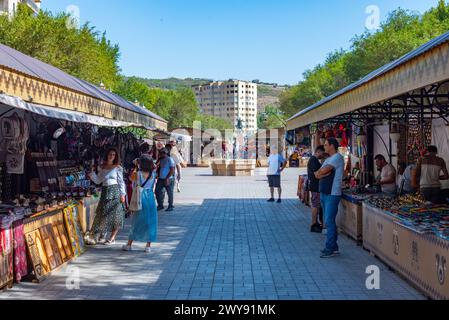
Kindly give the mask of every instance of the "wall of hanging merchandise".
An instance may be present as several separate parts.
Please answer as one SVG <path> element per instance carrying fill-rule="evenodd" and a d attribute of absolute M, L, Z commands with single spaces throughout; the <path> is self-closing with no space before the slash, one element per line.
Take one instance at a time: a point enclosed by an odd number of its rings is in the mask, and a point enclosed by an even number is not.
<path fill-rule="evenodd" d="M 7 145 L 4 138 L 0 140 L 0 226 L 3 225 L 0 251 L 0 287 L 11 284 L 13 280 L 20 282 L 32 276 L 38 281 L 42 281 L 53 271 L 85 251 L 84 237 L 92 225 L 99 200 L 99 189 L 87 178 L 87 173 L 93 165 L 99 165 L 107 148 L 116 147 L 120 154 L 125 171 L 132 165 L 132 161 L 139 156 L 140 139 L 126 130 L 118 129 L 99 128 L 91 125 L 78 124 L 46 118 L 28 113 L 20 115 L 5 121 L 0 120 L 0 138 L 6 135 L 10 138 Z M 20 156 L 15 158 L 17 171 L 10 173 L 13 158 L 5 156 L 5 150 L 17 151 Z M 11 142 L 16 135 L 21 135 L 16 144 Z M 21 127 L 16 130 L 17 122 Z M 23 155 L 23 163 L 19 160 Z M 13 113 L 7 113 L 8 118 Z"/>
<path fill-rule="evenodd" d="M 408 133 L 407 154 L 408 162 L 412 163 L 417 161 L 415 160 L 421 157 L 426 147 L 432 143 L 432 123 L 430 119 L 425 119 L 422 121 L 416 116 L 410 116 L 408 126 Z"/>

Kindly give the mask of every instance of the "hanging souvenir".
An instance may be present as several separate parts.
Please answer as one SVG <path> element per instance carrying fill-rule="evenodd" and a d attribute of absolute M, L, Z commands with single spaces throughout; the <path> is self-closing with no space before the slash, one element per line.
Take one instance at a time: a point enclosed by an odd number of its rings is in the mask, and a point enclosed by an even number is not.
<path fill-rule="evenodd" d="M 22 174 L 24 173 L 24 169 L 25 155 L 23 154 L 7 154 L 6 158 L 7 172 L 7 173 L 12 174 Z"/>

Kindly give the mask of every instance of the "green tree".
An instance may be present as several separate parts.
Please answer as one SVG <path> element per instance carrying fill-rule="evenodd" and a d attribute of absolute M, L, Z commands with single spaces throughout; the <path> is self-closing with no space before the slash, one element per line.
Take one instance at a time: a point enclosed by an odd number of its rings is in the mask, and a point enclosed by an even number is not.
<path fill-rule="evenodd" d="M 200 121 L 201 123 L 201 129 L 203 130 L 212 129 L 216 129 L 222 131 L 226 129 L 233 129 L 233 124 L 229 121 L 228 120 L 212 116 L 203 114 L 199 114 L 196 118 L 196 121 Z"/>
<path fill-rule="evenodd" d="M 69 17 L 66 13 L 53 14 L 44 10 L 35 16 L 27 5 L 20 4 L 15 15 L 11 19 L 6 15 L 0 15 L 0 42 L 15 49 L 52 65 L 72 75 L 97 85 L 103 82 L 107 88 L 114 88 L 120 83 L 120 69 L 118 65 L 119 55 L 119 47 L 110 43 L 107 39 L 105 33 L 101 34 L 87 23 L 78 29 L 66 27 L 66 22 Z"/>
<path fill-rule="evenodd" d="M 268 105 L 263 113 L 259 113 L 257 121 L 258 121 L 258 128 L 261 129 L 271 129 L 280 128 L 285 126 L 285 117 L 282 111 L 277 107 L 272 105 Z"/>
<path fill-rule="evenodd" d="M 449 30 L 449 7 L 444 0 L 440 0 L 437 7 L 430 9 L 422 15 L 400 9 L 391 12 L 381 26 L 378 32 L 372 33 L 367 31 L 360 35 L 354 37 L 349 51 L 340 50 L 330 54 L 323 63 L 308 71 L 303 74 L 303 80 L 296 85 L 283 92 L 280 97 L 280 108 L 287 117 L 291 116 L 363 77 L 375 70 L 397 59 L 425 43 Z"/>

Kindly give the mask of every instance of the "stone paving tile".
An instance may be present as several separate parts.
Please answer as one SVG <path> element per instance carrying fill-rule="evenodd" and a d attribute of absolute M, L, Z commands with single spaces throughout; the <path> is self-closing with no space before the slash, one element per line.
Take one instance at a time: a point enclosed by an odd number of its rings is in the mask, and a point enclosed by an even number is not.
<path fill-rule="evenodd" d="M 70 291 L 65 288 L 68 268 L 63 268 L 41 284 L 23 283 L 6 292 L 0 293 L 0 299 L 89 299 L 94 300 L 119 299 L 228 300 L 232 299 L 249 300 L 304 299 L 308 300 L 383 299 L 424 299 L 424 297 L 374 257 L 346 237 L 338 238 L 342 255 L 334 259 L 321 260 L 318 254 L 324 243 L 324 235 L 308 233 L 310 210 L 298 202 L 296 195 L 298 169 L 287 169 L 282 179 L 284 200 L 282 204 L 266 203 L 268 189 L 264 169 L 257 169 L 255 177 L 211 177 L 210 169 L 184 168 L 182 193 L 175 193 L 176 209 L 171 213 L 160 212 L 158 242 L 154 244 L 152 253 L 148 255 L 143 253 L 144 244 L 136 244 L 136 251 L 122 252 L 119 247 L 126 241 L 127 229 L 119 234 L 117 245 L 108 247 L 100 246 L 92 248 L 69 265 L 80 269 L 80 290 Z M 381 270 L 381 291 L 370 291 L 365 288 L 365 267 L 375 263 Z"/>

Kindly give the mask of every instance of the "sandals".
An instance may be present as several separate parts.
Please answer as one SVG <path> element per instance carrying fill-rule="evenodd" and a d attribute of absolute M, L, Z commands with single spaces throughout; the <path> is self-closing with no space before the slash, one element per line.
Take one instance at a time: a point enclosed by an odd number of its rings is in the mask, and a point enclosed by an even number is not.
<path fill-rule="evenodd" d="M 108 239 L 110 240 L 106 240 L 104 244 L 105 245 L 115 245 L 116 242 L 114 238 L 114 240 Z"/>

